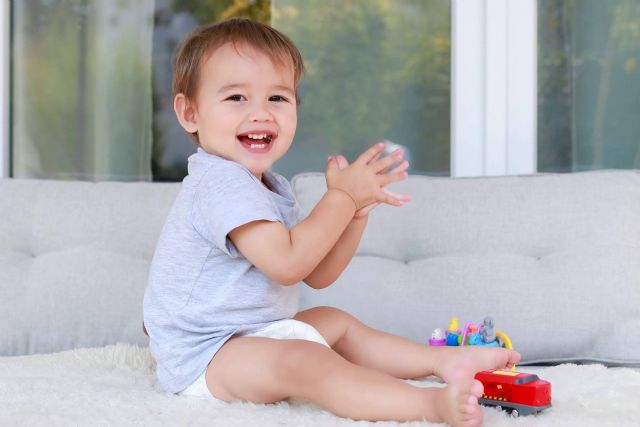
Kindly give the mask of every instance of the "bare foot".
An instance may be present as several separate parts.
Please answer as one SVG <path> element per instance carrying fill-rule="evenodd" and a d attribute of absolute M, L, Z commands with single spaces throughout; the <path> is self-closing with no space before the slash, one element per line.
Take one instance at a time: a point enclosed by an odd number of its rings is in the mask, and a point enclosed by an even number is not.
<path fill-rule="evenodd" d="M 441 347 L 442 351 L 438 353 L 437 360 L 434 366 L 434 374 L 439 377 L 447 383 L 464 378 L 468 380 L 472 379 L 476 373 L 483 370 L 496 369 L 510 369 L 520 360 L 521 356 L 517 351 L 494 347 L 470 346 L 463 346 L 461 347 Z"/>
<path fill-rule="evenodd" d="M 483 419 L 483 413 L 478 403 L 479 398 L 483 392 L 483 386 L 478 380 L 455 380 L 444 388 L 439 390 L 434 399 L 438 416 L 444 421 L 454 427 L 474 427 L 480 425 Z"/>

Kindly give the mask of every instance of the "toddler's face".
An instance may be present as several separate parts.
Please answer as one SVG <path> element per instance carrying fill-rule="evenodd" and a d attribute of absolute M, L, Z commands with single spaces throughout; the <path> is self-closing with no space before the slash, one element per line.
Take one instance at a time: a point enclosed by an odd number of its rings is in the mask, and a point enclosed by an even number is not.
<path fill-rule="evenodd" d="M 202 65 L 196 104 L 195 118 L 200 146 L 208 152 L 242 164 L 261 180 L 263 172 L 271 167 L 289 149 L 296 130 L 297 116 L 293 67 L 276 66 L 269 57 L 249 46 L 238 45 L 236 50 L 232 44 L 227 43 L 216 50 Z"/>

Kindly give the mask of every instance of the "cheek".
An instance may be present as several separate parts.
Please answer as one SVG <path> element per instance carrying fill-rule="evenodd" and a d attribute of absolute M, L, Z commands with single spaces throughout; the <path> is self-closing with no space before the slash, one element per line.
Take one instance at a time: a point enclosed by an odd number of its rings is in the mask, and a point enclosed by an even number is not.
<path fill-rule="evenodd" d="M 235 128 L 237 119 L 234 113 L 233 109 L 223 108 L 217 108 L 209 111 L 208 117 L 208 122 L 212 128 L 217 129 L 226 130 Z"/>
<path fill-rule="evenodd" d="M 297 126 L 297 116 L 294 114 L 293 114 L 290 120 L 290 126 L 292 130 L 294 133 Z"/>
<path fill-rule="evenodd" d="M 297 125 L 297 110 L 289 111 L 285 118 L 288 129 L 291 134 L 295 133 L 295 132 Z"/>

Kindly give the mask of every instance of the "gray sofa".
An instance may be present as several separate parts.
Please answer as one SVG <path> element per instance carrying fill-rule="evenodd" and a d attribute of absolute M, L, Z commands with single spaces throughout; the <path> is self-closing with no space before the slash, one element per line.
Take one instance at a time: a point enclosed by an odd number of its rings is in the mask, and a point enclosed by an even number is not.
<path fill-rule="evenodd" d="M 640 358 L 640 173 L 636 171 L 601 171 L 570 174 L 458 179 L 412 176 L 394 188 L 413 195 L 415 200 L 401 208 L 381 206 L 372 213 L 358 252 L 340 279 L 332 287 L 319 291 L 305 288 L 301 306 L 331 305 L 345 309 L 372 326 L 426 343 L 434 328 L 445 328 L 453 315 L 463 324 L 492 314 L 499 330 L 506 332 L 527 363 L 594 362 L 614 366 L 639 366 Z M 0 183 L 0 357 L 0 378 L 6 378 L 5 391 L 14 397 L 27 372 L 38 372 L 42 358 L 51 357 L 73 371 L 72 361 L 96 355 L 60 356 L 84 348 L 108 349 L 99 365 L 138 369 L 149 409 L 150 396 L 163 395 L 153 376 L 153 362 L 146 351 L 147 339 L 141 332 L 141 302 L 154 245 L 180 184 L 63 182 L 59 181 L 4 179 Z M 291 183 L 303 208 L 309 211 L 325 190 L 323 174 L 313 173 L 298 175 Z M 0 414 L 1 421 L 35 421 L 19 411 L 21 399 L 13 397 L 12 418 Z M 44 374 L 33 375 L 33 388 L 48 396 L 57 389 L 53 380 L 49 389 L 36 386 Z M 67 414 L 62 403 L 50 410 Z M 79 402 L 65 401 L 70 412 Z M 79 421 L 70 414 L 62 423 Z M 63 369 L 59 375 L 76 376 Z M 159 407 L 167 408 L 167 402 L 157 401 Z M 174 403 L 174 396 L 162 396 Z M 339 423 L 334 417 L 328 425 Z"/>

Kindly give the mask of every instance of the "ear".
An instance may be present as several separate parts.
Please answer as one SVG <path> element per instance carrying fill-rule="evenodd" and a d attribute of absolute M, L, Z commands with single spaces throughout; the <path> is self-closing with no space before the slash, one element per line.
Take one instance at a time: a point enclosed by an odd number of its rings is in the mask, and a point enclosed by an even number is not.
<path fill-rule="evenodd" d="M 181 126 L 189 133 L 194 133 L 198 132 L 197 111 L 194 104 L 186 98 L 184 94 L 180 93 L 174 97 L 174 110 Z"/>

